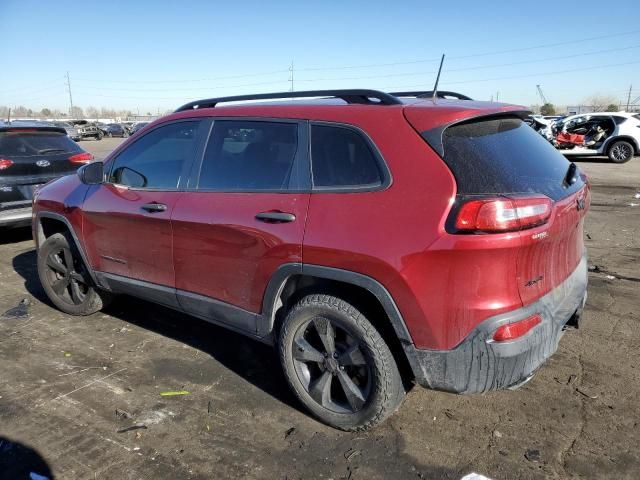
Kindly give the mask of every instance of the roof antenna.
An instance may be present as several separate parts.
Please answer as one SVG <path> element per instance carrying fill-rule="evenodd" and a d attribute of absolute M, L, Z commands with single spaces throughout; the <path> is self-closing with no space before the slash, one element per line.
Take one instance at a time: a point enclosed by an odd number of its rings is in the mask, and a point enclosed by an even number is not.
<path fill-rule="evenodd" d="M 432 93 L 432 97 L 435 101 L 437 98 L 437 92 L 439 81 L 440 76 L 443 65 L 445 54 L 442 54 L 441 60 L 440 64 L 435 83 Z"/>

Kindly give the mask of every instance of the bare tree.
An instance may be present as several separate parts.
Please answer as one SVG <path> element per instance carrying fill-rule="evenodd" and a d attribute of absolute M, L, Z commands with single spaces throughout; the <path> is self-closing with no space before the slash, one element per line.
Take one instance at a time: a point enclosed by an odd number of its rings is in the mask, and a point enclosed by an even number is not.
<path fill-rule="evenodd" d="M 619 103 L 618 102 L 615 96 L 607 95 L 594 94 L 586 99 L 584 103 L 593 107 L 594 111 L 598 112 L 603 111 L 607 111 L 610 105 Z"/>
<path fill-rule="evenodd" d="M 84 117 L 85 116 L 82 108 L 78 106 L 73 106 L 73 109 L 71 113 L 72 117 L 76 119 L 80 119 Z"/>
<path fill-rule="evenodd" d="M 98 110 L 96 107 L 90 106 L 86 108 L 86 115 L 88 118 L 95 119 L 99 118 L 100 115 Z"/>

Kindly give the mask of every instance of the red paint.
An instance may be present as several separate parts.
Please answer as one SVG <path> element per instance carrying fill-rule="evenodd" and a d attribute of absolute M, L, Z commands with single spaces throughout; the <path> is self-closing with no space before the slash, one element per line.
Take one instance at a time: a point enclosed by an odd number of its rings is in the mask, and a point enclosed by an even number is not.
<path fill-rule="evenodd" d="M 129 189 L 113 185 L 91 186 L 83 206 L 84 220 L 83 224 L 86 253 L 93 268 L 103 272 L 111 273 L 171 287 L 175 285 L 172 245 L 171 212 L 182 192 L 159 192 Z M 140 208 L 145 204 L 155 202 L 167 205 L 167 210 L 163 212 L 150 213 Z"/>
<path fill-rule="evenodd" d="M 265 289 L 272 275 L 279 266 L 285 263 L 302 261 L 302 244 L 309 194 L 251 193 L 220 193 L 194 192 L 182 196 L 176 204 L 172 218 L 173 228 L 176 288 L 215 298 L 253 312 L 260 312 Z M 296 220 L 290 223 L 265 223 L 256 219 L 254 215 L 265 211 L 278 211 L 295 214 Z"/>

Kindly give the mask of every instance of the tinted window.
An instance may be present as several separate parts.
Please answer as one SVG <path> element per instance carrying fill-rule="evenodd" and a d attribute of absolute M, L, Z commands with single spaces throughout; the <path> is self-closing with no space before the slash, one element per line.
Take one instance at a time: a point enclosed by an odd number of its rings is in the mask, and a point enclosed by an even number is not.
<path fill-rule="evenodd" d="M 157 128 L 143 136 L 118 155 L 114 161 L 109 182 L 139 188 L 173 189 L 177 188 L 184 168 L 193 157 L 195 152 L 197 131 L 200 121 L 190 121 L 188 122 L 179 122 Z"/>
<path fill-rule="evenodd" d="M 616 124 L 620 124 L 626 121 L 628 119 L 625 117 L 617 116 L 613 116 L 613 118 Z"/>
<path fill-rule="evenodd" d="M 42 131 L 35 131 L 28 132 L 16 130 L 17 131 L 0 132 L 0 155 L 13 156 L 22 156 L 45 155 L 55 153 L 73 153 L 81 151 L 80 147 L 76 143 L 69 139 L 66 133 L 62 133 Z"/>
<path fill-rule="evenodd" d="M 297 148 L 297 124 L 287 123 L 249 121 L 215 121 L 212 134 L 205 153 L 199 183 L 199 189 L 240 191 L 245 190 L 279 190 L 288 188 Z"/>
<path fill-rule="evenodd" d="M 459 194 L 541 193 L 556 200 L 576 191 L 584 184 L 580 179 L 571 186 L 566 185 L 564 180 L 570 165 L 569 161 L 563 156 L 548 142 L 518 118 L 496 118 L 473 121 L 455 125 L 446 129 L 443 135 L 444 159 L 456 178 Z"/>
<path fill-rule="evenodd" d="M 313 125 L 311 132 L 311 145 L 314 187 L 366 187 L 378 186 L 382 184 L 382 176 L 378 162 L 368 143 L 359 132 L 348 128 L 319 125 Z"/>

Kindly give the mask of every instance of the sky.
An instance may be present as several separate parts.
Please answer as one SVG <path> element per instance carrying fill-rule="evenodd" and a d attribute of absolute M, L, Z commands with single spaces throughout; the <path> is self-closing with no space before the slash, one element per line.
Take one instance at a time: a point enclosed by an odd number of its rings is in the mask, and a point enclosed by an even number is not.
<path fill-rule="evenodd" d="M 624 104 L 633 83 L 632 99 L 640 96 L 640 0 L 618 0 L 611 2 L 584 0 L 579 5 L 554 1 L 376 1 L 195 1 L 108 0 L 98 8 L 81 1 L 0 0 L 0 55 L 2 71 L 0 78 L 0 105 L 69 110 L 69 95 L 65 77 L 69 74 L 74 105 L 128 109 L 142 113 L 170 110 L 195 99 L 240 94 L 287 91 L 291 88 L 290 69 L 293 62 L 293 89 L 300 90 L 335 88 L 374 88 L 388 91 L 432 89 L 441 54 L 446 56 L 439 89 L 461 92 L 475 99 L 534 105 L 541 103 L 536 87 L 539 83 L 548 101 L 557 105 L 578 105 L 594 94 L 611 96 Z"/>

